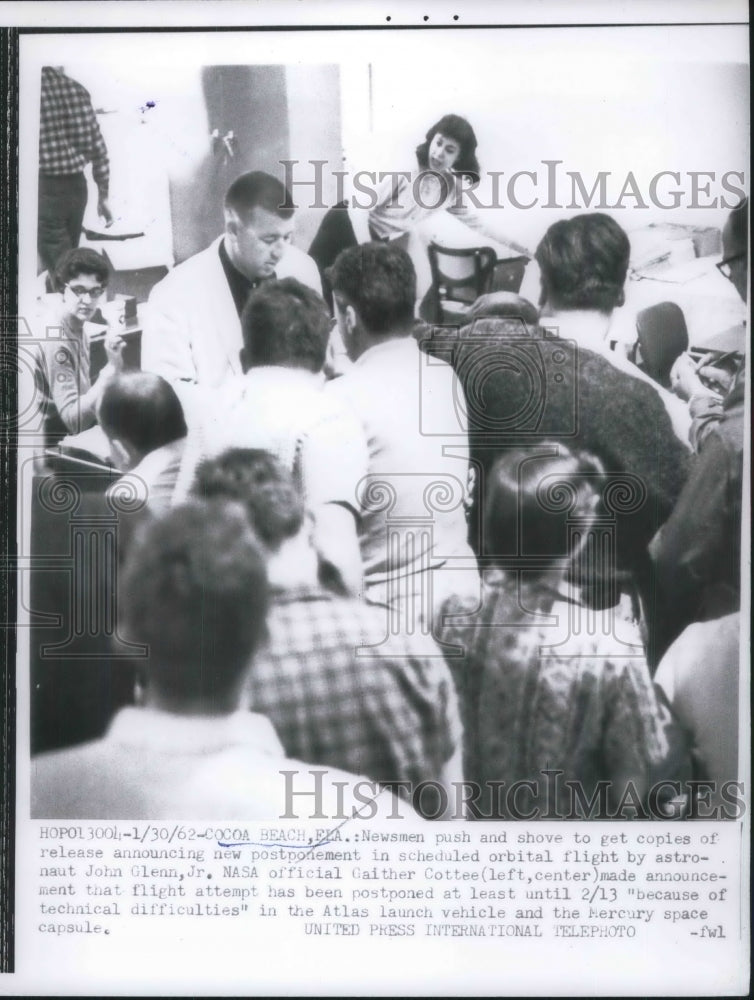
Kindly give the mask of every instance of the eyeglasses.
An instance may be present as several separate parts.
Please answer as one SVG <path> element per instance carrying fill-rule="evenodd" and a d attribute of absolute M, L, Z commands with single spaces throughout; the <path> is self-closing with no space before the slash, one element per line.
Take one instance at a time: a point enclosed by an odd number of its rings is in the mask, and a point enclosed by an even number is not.
<path fill-rule="evenodd" d="M 66 286 L 77 299 L 81 300 L 87 297 L 92 301 L 102 296 L 106 289 L 102 286 L 96 286 L 93 288 L 87 288 L 80 286 L 69 285 Z"/>
<path fill-rule="evenodd" d="M 730 280 L 732 271 L 731 264 L 738 260 L 744 258 L 745 254 L 741 253 L 724 259 L 716 264 L 717 268 L 723 276 Z"/>

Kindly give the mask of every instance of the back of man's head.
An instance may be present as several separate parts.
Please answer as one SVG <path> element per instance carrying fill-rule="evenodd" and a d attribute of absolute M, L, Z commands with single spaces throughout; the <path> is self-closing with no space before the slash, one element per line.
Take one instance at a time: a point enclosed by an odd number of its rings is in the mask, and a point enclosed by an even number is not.
<path fill-rule="evenodd" d="M 506 452 L 497 460 L 488 477 L 484 507 L 484 535 L 483 554 L 495 557 L 515 556 L 521 559 L 522 567 L 531 558 L 531 576 L 546 572 L 573 555 L 576 536 L 569 538 L 567 521 L 576 517 L 581 518 L 582 535 L 585 521 L 593 516 L 602 480 L 602 466 L 595 458 L 582 452 L 571 452 L 564 445 L 544 440 L 534 448 L 517 448 Z"/>
<path fill-rule="evenodd" d="M 241 505 L 217 502 L 212 504 L 193 501 L 143 524 L 131 543 L 120 580 L 119 594 L 124 630 L 131 640 L 148 645 L 148 688 L 162 704 L 206 707 L 207 712 L 231 705 L 247 665 L 265 635 L 267 588 L 264 557 Z"/>
<path fill-rule="evenodd" d="M 322 370 L 325 360 L 331 321 L 325 302 L 318 294 L 293 277 L 276 281 L 267 281 L 250 294 L 241 318 L 244 348 L 241 360 L 245 368 L 267 365 L 276 365 L 318 372 Z"/>
<path fill-rule="evenodd" d="M 274 457 L 264 450 L 247 448 L 230 448 L 215 458 L 204 460 L 197 468 L 191 493 L 206 500 L 219 499 L 242 503 L 255 533 L 269 550 L 275 552 L 288 539 L 295 537 L 302 528 L 304 517 L 303 499 L 290 474 Z"/>
<path fill-rule="evenodd" d="M 337 303 L 353 306 L 368 333 L 376 335 L 409 332 L 413 324 L 416 295 L 416 274 L 410 257 L 402 248 L 391 243 L 370 243 L 343 250 L 326 273 Z"/>
<path fill-rule="evenodd" d="M 227 190 L 224 203 L 225 209 L 234 213 L 245 223 L 253 209 L 258 207 L 283 219 L 291 219 L 295 208 L 291 195 L 283 183 L 273 176 L 263 171 L 252 171 L 243 174 L 234 181 Z"/>
<path fill-rule="evenodd" d="M 110 440 L 117 440 L 128 446 L 130 450 L 141 456 L 184 437 L 187 432 L 182 406 L 173 387 L 159 375 L 147 372 L 128 372 L 115 376 L 107 383 L 101 398 L 99 412 L 100 424 Z"/>
<path fill-rule="evenodd" d="M 477 340 L 481 346 L 486 344 L 490 344 L 490 350 L 494 352 L 496 343 L 508 341 L 518 341 L 522 339 L 541 339 L 544 335 L 544 331 L 539 327 L 537 318 L 528 314 L 526 319 L 520 316 L 501 316 L 487 313 L 469 317 L 471 322 L 461 328 L 458 338 L 461 342 Z"/>
<path fill-rule="evenodd" d="M 515 293 L 507 291 L 498 291 L 480 295 L 472 305 L 466 316 L 467 322 L 483 318 L 514 319 L 527 326 L 537 326 L 539 319 L 539 313 L 536 307 L 527 299 Z"/>
<path fill-rule="evenodd" d="M 540 305 L 547 303 L 555 309 L 566 310 L 584 309 L 609 313 L 624 302 L 624 286 L 627 275 L 630 253 L 630 245 L 627 235 L 618 223 L 604 213 L 588 213 L 554 223 L 547 231 L 534 254 L 541 271 L 542 294 Z"/>

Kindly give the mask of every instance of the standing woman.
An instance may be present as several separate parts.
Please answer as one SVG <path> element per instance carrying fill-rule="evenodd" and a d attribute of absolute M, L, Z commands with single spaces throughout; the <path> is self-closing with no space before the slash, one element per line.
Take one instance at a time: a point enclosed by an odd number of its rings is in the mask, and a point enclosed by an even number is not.
<path fill-rule="evenodd" d="M 429 268 L 425 247 L 432 239 L 449 246 L 472 246 L 480 244 L 480 237 L 472 235 L 456 225 L 455 220 L 463 222 L 465 226 L 483 233 L 485 229 L 474 211 L 465 201 L 464 194 L 480 182 L 480 169 L 476 154 L 477 140 L 472 125 L 461 116 L 450 114 L 444 116 L 429 129 L 424 140 L 416 149 L 417 168 L 412 173 L 390 174 L 370 195 L 375 204 L 368 208 L 361 208 L 342 202 L 327 212 L 309 251 L 322 272 L 333 263 L 339 252 L 348 247 L 373 240 L 385 241 L 405 237 L 408 250 L 417 270 L 418 294 L 428 287 Z M 527 251 L 509 241 L 504 241 L 516 253 Z"/>
<path fill-rule="evenodd" d="M 68 434 L 76 434 L 97 424 L 96 408 L 107 380 L 123 369 L 123 340 L 117 333 L 105 335 L 105 349 L 108 362 L 93 383 L 89 373 L 89 351 L 84 332 L 84 324 L 91 321 L 106 290 L 110 274 L 107 262 L 95 251 L 85 248 L 75 248 L 65 252 L 57 262 L 54 275 L 56 293 L 43 297 L 40 321 L 41 336 L 35 374 L 37 400 L 43 416 L 46 446 L 54 445 Z"/>

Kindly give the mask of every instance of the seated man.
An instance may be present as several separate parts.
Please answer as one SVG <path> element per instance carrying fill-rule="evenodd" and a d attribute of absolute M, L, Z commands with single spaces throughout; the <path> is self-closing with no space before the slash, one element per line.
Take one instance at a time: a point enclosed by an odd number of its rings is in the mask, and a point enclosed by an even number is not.
<path fill-rule="evenodd" d="M 290 780 L 281 771 L 293 772 L 294 788 L 310 783 L 309 766 L 286 758 L 268 718 L 239 709 L 247 668 L 264 637 L 267 593 L 263 555 L 241 508 L 233 504 L 193 504 L 146 522 L 132 544 L 121 583 L 121 610 L 129 637 L 148 646 L 144 707 L 128 707 L 116 715 L 105 738 L 76 748 L 40 755 L 32 760 L 32 817 L 48 819 L 278 819 L 292 810 L 286 795 Z M 340 816 L 334 779 L 345 781 L 345 808 L 350 810 L 355 776 L 332 771 L 321 781 L 321 816 Z M 297 815 L 310 815 L 296 803 Z"/>
<path fill-rule="evenodd" d="M 618 223 L 604 213 L 587 213 L 552 224 L 538 245 L 535 256 L 540 269 L 541 290 L 539 303 L 541 324 L 562 338 L 573 340 L 578 346 L 601 354 L 622 371 L 651 385 L 658 394 L 670 417 L 677 436 L 686 446 L 691 422 L 687 407 L 632 363 L 619 344 L 612 344 L 611 323 L 613 311 L 624 304 L 630 249 L 628 237 Z"/>
<path fill-rule="evenodd" d="M 271 278 L 295 277 L 320 293 L 321 285 L 316 265 L 307 255 L 293 246 L 294 210 L 291 195 L 280 181 L 266 173 L 255 171 L 241 175 L 232 183 L 226 194 L 224 208 L 225 232 L 207 248 L 179 265 L 152 289 L 145 321 L 142 346 L 142 367 L 184 387 L 195 385 L 212 388 L 223 384 L 229 376 L 241 373 L 240 352 L 242 345 L 240 317 L 250 291 Z"/>
<path fill-rule="evenodd" d="M 121 374 L 110 381 L 103 393 L 99 409 L 100 423 L 109 441 L 113 465 L 127 473 L 109 488 L 109 494 L 120 493 L 133 505 L 139 500 L 148 505 L 153 513 L 166 509 L 171 505 L 183 458 L 187 431 L 181 404 L 172 386 L 159 376 L 144 371 Z"/>
<path fill-rule="evenodd" d="M 683 741 L 658 704 L 645 660 L 609 630 L 580 602 L 578 590 L 567 583 L 567 569 L 595 525 L 599 495 L 606 482 L 596 459 L 545 439 L 532 448 L 510 449 L 494 464 L 484 505 L 485 533 L 492 552 L 485 575 L 481 608 L 468 610 L 455 598 L 445 608 L 456 624 L 445 626 L 443 640 L 460 646 L 464 656 L 450 660 L 462 705 L 465 778 L 481 786 L 481 800 L 469 807 L 476 818 L 536 818 L 577 818 L 586 816 L 589 799 L 599 803 L 595 817 L 608 818 L 629 793 L 632 802 L 623 818 L 634 818 L 633 807 L 648 808 L 648 794 L 654 781 L 686 777 Z M 530 782 L 514 798 L 500 799 L 492 783 Z M 564 782 L 576 782 L 578 796 Z M 562 772 L 553 782 L 546 772 Z M 600 795 L 599 782 L 609 782 Z"/>
<path fill-rule="evenodd" d="M 56 264 L 54 280 L 57 291 L 42 298 L 38 326 L 40 340 L 35 375 L 36 398 L 42 415 L 46 446 L 56 445 L 68 434 L 77 434 L 94 426 L 97 421 L 97 406 L 107 381 L 123 369 L 123 339 L 109 332 L 104 341 L 108 362 L 93 383 L 89 374 L 89 352 L 83 327 L 95 314 L 108 285 L 110 270 L 106 260 L 99 254 L 87 248 L 67 250 Z"/>
<path fill-rule="evenodd" d="M 460 782 L 460 737 L 456 699 L 448 669 L 437 647 L 423 636 L 385 635 L 385 616 L 365 603 L 335 594 L 319 585 L 317 559 L 301 497 L 288 473 L 268 453 L 246 449 L 233 449 L 199 466 L 194 492 L 203 498 L 231 498 L 244 502 L 254 529 L 267 549 L 271 602 L 267 621 L 269 641 L 249 670 L 247 694 L 249 708 L 270 718 L 287 753 L 312 763 L 354 770 L 382 783 L 409 782 L 413 788 L 422 781 Z M 448 788 L 450 812 L 455 812 L 455 790 Z M 437 815 L 428 798 L 422 804 L 430 817 Z"/>
<path fill-rule="evenodd" d="M 337 322 L 352 364 L 345 374 L 327 384 L 326 391 L 349 405 L 361 420 L 369 447 L 369 474 L 361 489 L 360 543 L 365 572 L 365 598 L 390 609 L 392 622 L 403 616 L 398 628 L 418 626 L 431 632 L 435 613 L 446 596 L 461 592 L 478 597 L 479 582 L 473 553 L 468 544 L 465 506 L 468 468 L 464 394 L 450 366 L 444 360 L 426 359 L 414 337 L 415 272 L 408 254 L 393 243 L 375 243 L 342 251 L 328 274 L 333 290 Z"/>
<path fill-rule="evenodd" d="M 358 419 L 343 402 L 325 393 L 323 371 L 331 322 L 323 299 L 294 278 L 269 282 L 251 294 L 242 317 L 243 346 L 241 356 L 244 377 L 227 384 L 203 422 L 200 446 L 209 455 L 216 455 L 232 445 L 271 451 L 296 479 L 302 490 L 306 506 L 314 518 L 314 539 L 321 556 L 337 570 L 346 588 L 355 594 L 361 590 L 363 573 L 355 524 L 360 512 L 356 489 L 367 473 L 368 460 L 366 441 Z"/>

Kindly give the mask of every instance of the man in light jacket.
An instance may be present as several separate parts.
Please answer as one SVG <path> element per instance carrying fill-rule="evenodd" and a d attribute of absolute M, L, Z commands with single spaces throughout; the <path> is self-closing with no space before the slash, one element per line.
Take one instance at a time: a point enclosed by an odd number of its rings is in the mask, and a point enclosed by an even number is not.
<path fill-rule="evenodd" d="M 185 407 L 199 397 L 190 387 L 213 390 L 224 384 L 230 376 L 241 374 L 240 352 L 242 347 L 240 316 L 250 291 L 271 278 L 294 277 L 321 294 L 321 283 L 315 262 L 291 243 L 294 227 L 292 196 L 281 182 L 265 172 L 256 171 L 242 174 L 229 188 L 224 201 L 225 232 L 208 247 L 179 265 L 154 287 L 150 296 L 142 341 L 142 369 L 154 372 L 176 385 Z"/>

